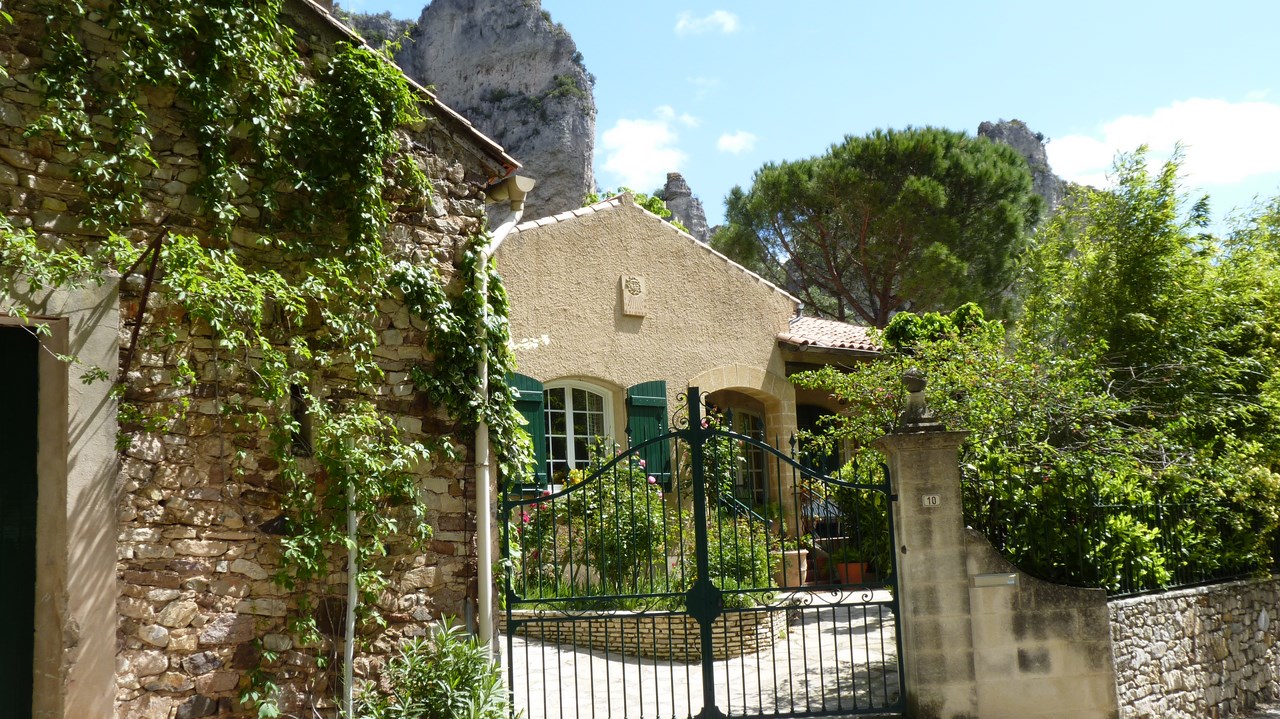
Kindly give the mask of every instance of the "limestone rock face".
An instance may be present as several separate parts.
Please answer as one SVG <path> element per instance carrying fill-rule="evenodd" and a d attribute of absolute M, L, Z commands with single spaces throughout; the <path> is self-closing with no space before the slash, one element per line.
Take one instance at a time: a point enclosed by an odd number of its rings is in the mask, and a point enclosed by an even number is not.
<path fill-rule="evenodd" d="M 393 18 L 389 12 L 376 14 L 352 13 L 339 9 L 334 14 L 342 21 L 357 31 L 368 42 L 375 47 L 380 47 L 389 41 L 397 41 L 408 35 L 412 28 L 416 27 L 416 23 L 410 20 L 404 20 Z"/>
<path fill-rule="evenodd" d="M 1066 195 L 1067 182 L 1054 174 L 1049 164 L 1042 135 L 1033 131 L 1022 121 L 1015 119 L 1008 121 L 1001 120 L 995 123 L 984 121 L 979 125 L 978 135 L 1008 145 L 1020 153 L 1026 160 L 1032 173 L 1034 191 L 1045 201 L 1044 216 L 1052 212 Z"/>
<path fill-rule="evenodd" d="M 710 235 L 701 201 L 693 195 L 686 181 L 679 172 L 667 173 L 666 183 L 659 195 L 672 213 L 672 219 L 676 220 L 686 227 L 691 235 L 700 241 L 707 242 Z"/>
<path fill-rule="evenodd" d="M 596 110 L 593 97 L 594 78 L 586 70 L 572 37 L 562 26 L 554 23 L 536 0 L 433 0 L 424 10 L 395 59 L 408 75 L 424 84 L 433 86 L 439 98 L 500 144 L 525 166 L 520 173 L 539 181 L 529 198 L 524 217 L 532 219 L 579 207 L 594 183 L 592 168 Z"/>

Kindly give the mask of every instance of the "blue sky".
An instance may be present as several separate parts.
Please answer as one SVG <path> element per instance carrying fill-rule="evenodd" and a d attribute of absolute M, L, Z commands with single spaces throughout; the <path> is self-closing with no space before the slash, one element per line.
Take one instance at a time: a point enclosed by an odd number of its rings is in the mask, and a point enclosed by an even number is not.
<path fill-rule="evenodd" d="M 1120 0 L 1062 3 L 925 1 L 869 2 L 862 0 L 795 2 L 735 0 L 610 4 L 577 0 L 543 0 L 542 6 L 571 33 L 597 81 L 596 176 L 603 189 L 625 184 L 646 192 L 660 186 L 669 170 L 682 171 L 714 225 L 723 218 L 723 197 L 736 183 L 746 187 L 762 163 L 818 155 L 845 136 L 882 128 L 933 125 L 975 133 L 980 121 L 1017 118 L 1049 137 L 1050 164 L 1066 178 L 1102 185 L 1113 153 L 1148 143 L 1155 159 L 1164 159 L 1178 140 L 1184 144 L 1187 188 L 1212 195 L 1215 216 L 1280 193 L 1280 19 L 1280 1 Z M 423 0 L 349 0 L 352 9 L 416 19 Z"/>

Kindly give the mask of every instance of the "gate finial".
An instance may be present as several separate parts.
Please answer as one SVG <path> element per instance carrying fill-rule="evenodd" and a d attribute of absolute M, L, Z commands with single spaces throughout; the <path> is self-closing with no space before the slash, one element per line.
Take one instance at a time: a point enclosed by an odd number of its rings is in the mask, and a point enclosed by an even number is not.
<path fill-rule="evenodd" d="M 918 369 L 913 368 L 903 374 L 903 382 L 908 392 L 906 405 L 899 419 L 898 430 L 909 432 L 943 431 L 945 427 L 937 420 L 928 408 L 925 393 L 927 379 L 923 372 Z"/>

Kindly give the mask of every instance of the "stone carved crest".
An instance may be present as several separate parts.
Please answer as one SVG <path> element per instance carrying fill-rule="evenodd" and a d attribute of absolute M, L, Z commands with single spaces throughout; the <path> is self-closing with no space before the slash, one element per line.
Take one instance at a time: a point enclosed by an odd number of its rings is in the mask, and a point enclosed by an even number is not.
<path fill-rule="evenodd" d="M 643 277 L 635 275 L 621 275 L 619 283 L 622 305 L 622 314 L 627 316 L 642 317 L 646 315 L 647 286 Z"/>

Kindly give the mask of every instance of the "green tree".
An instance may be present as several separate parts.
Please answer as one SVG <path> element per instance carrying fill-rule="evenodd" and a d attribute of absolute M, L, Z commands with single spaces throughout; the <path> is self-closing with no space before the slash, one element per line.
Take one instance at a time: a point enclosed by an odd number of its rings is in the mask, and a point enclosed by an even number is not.
<path fill-rule="evenodd" d="M 1027 232 L 1039 216 L 1041 201 L 1034 193 L 1025 160 L 1009 147 L 963 133 L 930 127 L 876 131 L 864 137 L 848 137 L 820 157 L 766 165 L 756 172 L 749 192 L 735 186 L 726 200 L 728 226 L 713 239 L 713 246 L 800 295 L 816 313 L 884 328 L 893 314 L 905 310 L 949 309 L 970 300 L 996 311 L 1000 310 Z"/>
<path fill-rule="evenodd" d="M 1161 430 L 1170 463 L 1186 463 L 1189 456 L 1218 465 L 1227 457 L 1243 451 L 1273 469 L 1276 465 L 1277 397 L 1276 386 L 1280 289 L 1274 204 L 1223 241 L 1209 234 L 1208 198 L 1189 204 L 1179 191 L 1177 156 L 1153 175 L 1147 169 L 1144 149 L 1117 159 L 1114 190 L 1077 188 L 1038 236 L 1026 267 L 1020 341 L 1068 354 L 1097 342 L 1112 394 L 1132 405 L 1126 421 Z"/>

